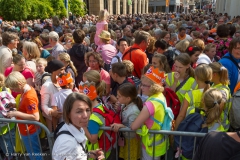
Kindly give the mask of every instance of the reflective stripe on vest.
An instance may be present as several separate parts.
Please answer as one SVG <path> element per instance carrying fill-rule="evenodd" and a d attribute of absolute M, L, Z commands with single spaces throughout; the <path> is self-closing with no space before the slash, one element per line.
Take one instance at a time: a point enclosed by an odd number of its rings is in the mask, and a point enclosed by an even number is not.
<path fill-rule="evenodd" d="M 144 147 L 145 145 L 146 152 L 149 156 L 153 156 L 153 149 L 154 148 L 155 155 L 154 156 L 157 157 L 158 157 L 165 154 L 168 146 L 166 146 L 166 143 L 168 139 L 169 138 L 165 138 L 164 135 L 160 134 L 156 134 L 155 137 L 155 143 L 154 140 L 154 134 L 151 134 L 147 132 L 146 134 L 142 135 L 142 143 Z M 165 115 L 164 108 L 161 103 L 158 102 L 153 100 L 149 100 L 152 98 L 160 99 L 161 101 L 166 103 L 165 97 L 164 97 L 162 93 L 158 93 L 160 94 L 151 95 L 153 96 L 149 97 L 147 101 L 149 101 L 153 104 L 154 108 L 154 113 L 153 117 L 161 123 L 163 123 L 164 117 Z M 149 130 L 160 130 L 161 128 L 161 126 L 159 124 L 154 121 L 153 120 L 153 124 Z M 143 132 L 146 132 L 147 128 L 144 124 L 142 128 Z"/>
<path fill-rule="evenodd" d="M 220 84 L 214 86 L 212 87 L 223 91 L 226 92 L 227 100 L 225 103 L 224 108 L 220 116 L 222 121 L 221 122 L 222 126 L 224 127 L 224 131 L 227 131 L 229 129 L 230 125 L 230 123 L 228 117 L 230 109 L 231 103 L 231 99 L 230 90 L 227 86 Z"/>
<path fill-rule="evenodd" d="M 187 91 L 188 92 L 190 90 L 198 89 L 197 88 L 197 84 L 194 78 L 192 77 L 190 77 L 185 83 L 176 93 L 181 103 L 183 102 L 184 97 Z M 174 82 L 174 73 L 176 72 L 170 72 L 172 73 L 168 73 L 167 76 L 166 82 L 170 88 Z M 178 81 L 177 86 L 180 85 L 180 81 L 179 83 Z"/>

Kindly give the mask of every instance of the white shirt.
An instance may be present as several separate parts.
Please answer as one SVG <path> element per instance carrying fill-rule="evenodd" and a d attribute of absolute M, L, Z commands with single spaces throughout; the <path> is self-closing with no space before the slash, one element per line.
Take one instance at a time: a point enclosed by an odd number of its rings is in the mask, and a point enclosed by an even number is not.
<path fill-rule="evenodd" d="M 200 54 L 199 58 L 196 63 L 197 65 L 202 64 L 208 64 L 212 63 L 212 62 L 209 57 L 205 54 Z"/>
<path fill-rule="evenodd" d="M 60 130 L 59 131 L 59 132 L 65 130 L 70 132 L 73 136 L 66 134 L 61 134 L 56 140 L 53 147 L 52 154 L 52 159 L 55 160 L 65 160 L 63 159 L 70 160 L 87 160 L 87 155 L 84 151 L 82 147 L 86 147 L 86 144 L 87 138 L 86 138 L 84 130 L 82 128 L 79 130 L 71 124 L 67 125 L 68 124 L 64 124 Z M 79 144 L 82 143 L 82 146 Z"/>
<path fill-rule="evenodd" d="M 7 68 L 11 66 L 13 56 L 12 58 L 12 52 L 8 47 L 3 45 L 3 46 L 0 47 L 0 65 L 1 63 L 0 68 L 0 73 L 4 74 L 4 73 L 6 69 Z"/>
<path fill-rule="evenodd" d="M 44 117 L 48 118 L 50 121 L 52 118 L 53 117 L 49 116 L 49 111 L 52 110 L 51 105 L 52 98 L 54 94 L 55 93 L 60 92 L 58 91 L 62 88 L 57 88 L 52 82 L 51 78 L 47 79 L 45 83 L 42 86 L 40 91 L 41 97 L 41 107 L 43 111 L 42 113 Z"/>
<path fill-rule="evenodd" d="M 72 93 L 72 90 L 70 89 L 61 89 L 59 92 L 55 93 L 54 94 L 52 98 L 52 101 L 51 106 L 57 106 L 61 113 L 63 110 L 63 105 L 68 95 Z M 63 121 L 63 117 L 61 115 L 61 119 L 60 117 L 59 122 L 62 122 Z"/>
<path fill-rule="evenodd" d="M 111 61 L 111 64 L 118 63 L 119 62 L 117 57 L 115 57 L 118 56 L 120 60 L 121 63 L 123 54 L 119 51 L 117 54 L 116 53 L 116 56 L 114 56 Z"/>

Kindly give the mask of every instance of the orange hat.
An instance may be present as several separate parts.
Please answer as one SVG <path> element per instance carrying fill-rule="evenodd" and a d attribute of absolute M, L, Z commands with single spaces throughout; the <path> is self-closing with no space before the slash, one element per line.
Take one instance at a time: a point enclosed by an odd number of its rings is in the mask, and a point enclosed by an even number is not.
<path fill-rule="evenodd" d="M 86 83 L 81 82 L 79 85 L 79 92 L 84 94 L 88 96 L 90 99 L 91 100 L 92 100 L 96 99 L 98 95 L 97 96 L 96 86 L 95 88 L 95 83 L 84 82 Z"/>
<path fill-rule="evenodd" d="M 57 79 L 57 81 L 60 86 L 65 86 L 74 81 L 73 80 L 73 79 L 70 73 L 67 73 L 67 75 L 62 75 L 61 79 L 59 76 Z"/>
<path fill-rule="evenodd" d="M 28 31 L 28 29 L 26 28 L 24 28 L 20 31 L 23 33 L 29 32 Z"/>
<path fill-rule="evenodd" d="M 166 76 L 165 78 L 165 73 L 161 71 L 160 72 L 158 68 L 155 68 L 151 66 L 147 71 L 145 75 L 145 76 L 151 80 L 155 83 L 162 85 L 165 83 L 165 80 Z"/>

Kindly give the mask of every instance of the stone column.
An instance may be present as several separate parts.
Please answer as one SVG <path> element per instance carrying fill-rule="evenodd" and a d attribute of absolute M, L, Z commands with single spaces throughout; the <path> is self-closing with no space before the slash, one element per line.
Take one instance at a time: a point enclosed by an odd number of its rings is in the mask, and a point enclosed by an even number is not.
<path fill-rule="evenodd" d="M 113 4 L 112 0 L 108 0 L 108 11 L 111 16 L 113 13 Z"/>
<path fill-rule="evenodd" d="M 128 5 L 129 11 L 128 15 L 129 14 L 132 14 L 132 5 Z"/>
<path fill-rule="evenodd" d="M 138 1 L 136 0 L 134 0 L 134 14 L 137 14 L 137 5 Z"/>
<path fill-rule="evenodd" d="M 141 14 L 142 13 L 141 8 L 141 0 L 139 0 L 138 3 L 138 13 Z"/>
<path fill-rule="evenodd" d="M 125 0 L 123 0 L 123 14 L 127 14 L 127 1 Z"/>
<path fill-rule="evenodd" d="M 145 14 L 146 12 L 145 13 L 146 4 L 146 2 L 145 4 L 146 0 L 142 0 L 142 13 Z"/>
<path fill-rule="evenodd" d="M 145 6 L 146 8 L 145 13 L 148 13 L 149 4 L 149 0 L 145 0 L 146 2 L 145 1 Z"/>
<path fill-rule="evenodd" d="M 120 14 L 120 0 L 116 0 L 116 13 L 117 15 Z"/>

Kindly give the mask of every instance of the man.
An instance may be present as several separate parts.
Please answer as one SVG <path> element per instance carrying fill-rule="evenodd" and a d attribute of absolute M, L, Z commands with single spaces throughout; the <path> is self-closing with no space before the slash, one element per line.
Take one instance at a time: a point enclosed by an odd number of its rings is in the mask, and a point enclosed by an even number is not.
<path fill-rule="evenodd" d="M 4 32 L 2 35 L 2 44 L 3 44 L 0 48 L 0 73 L 4 74 L 3 73 L 5 72 L 6 68 L 11 66 L 12 62 L 12 50 L 15 48 L 17 48 L 17 44 L 19 43 L 19 38 L 17 34 L 12 32 Z"/>
<path fill-rule="evenodd" d="M 85 37 L 85 33 L 84 31 L 80 29 L 76 29 L 73 33 L 73 38 L 75 43 L 72 47 L 68 52 L 70 56 L 71 60 L 76 68 L 77 70 L 78 75 L 77 76 L 75 79 L 75 84 L 77 87 L 82 80 L 83 74 L 87 69 L 87 67 L 84 61 L 85 52 L 86 53 L 90 51 L 88 47 L 83 44 L 83 41 Z"/>
<path fill-rule="evenodd" d="M 227 68 L 228 72 L 228 76 L 229 76 L 230 83 L 229 87 L 231 91 L 232 94 L 234 90 L 234 89 L 238 82 L 240 82 L 238 76 L 239 78 L 239 72 L 240 54 L 240 38 L 235 38 L 230 42 L 229 47 L 229 52 L 225 54 L 219 62 L 226 68 Z"/>
<path fill-rule="evenodd" d="M 125 38 L 127 40 L 128 44 L 129 46 L 130 44 L 133 39 L 133 35 L 130 28 L 129 27 L 125 27 L 123 30 L 123 38 Z"/>
<path fill-rule="evenodd" d="M 142 31 L 138 31 L 140 32 L 137 32 L 135 37 L 135 41 L 132 47 L 129 47 L 124 53 L 122 60 L 130 60 L 134 64 L 134 68 L 133 75 L 139 78 L 140 80 L 143 70 L 143 68 L 148 64 L 147 57 L 146 53 L 144 52 L 148 46 L 150 42 L 150 35 L 148 32 Z"/>
<path fill-rule="evenodd" d="M 122 38 L 122 32 L 120 28 L 116 28 L 115 30 L 115 34 L 116 34 L 117 41 Z"/>
<path fill-rule="evenodd" d="M 126 39 L 122 38 L 118 40 L 117 45 L 118 52 L 116 56 L 112 58 L 111 64 L 115 63 L 123 61 L 122 60 L 122 56 L 125 51 L 128 47 L 128 45 Z"/>
<path fill-rule="evenodd" d="M 43 45 L 43 48 L 49 51 L 49 53 L 52 53 L 52 47 L 49 43 L 49 34 L 47 33 L 44 33 L 40 34 L 39 38 Z"/>
<path fill-rule="evenodd" d="M 188 41 L 192 41 L 192 39 L 190 35 L 186 34 L 186 28 L 185 27 L 181 27 L 177 30 L 179 31 L 178 34 L 177 41 L 181 41 L 187 39 Z"/>
<path fill-rule="evenodd" d="M 59 37 L 58 33 L 54 31 L 51 31 L 49 34 L 49 42 L 52 47 L 53 47 L 52 50 L 52 57 L 55 59 L 57 59 L 59 54 L 62 52 L 65 52 L 66 51 L 63 46 L 59 43 L 58 44 Z"/>

